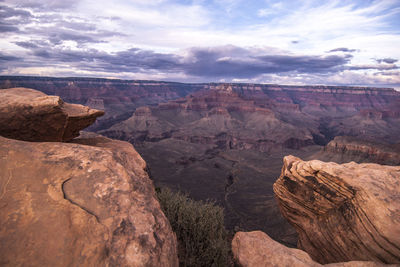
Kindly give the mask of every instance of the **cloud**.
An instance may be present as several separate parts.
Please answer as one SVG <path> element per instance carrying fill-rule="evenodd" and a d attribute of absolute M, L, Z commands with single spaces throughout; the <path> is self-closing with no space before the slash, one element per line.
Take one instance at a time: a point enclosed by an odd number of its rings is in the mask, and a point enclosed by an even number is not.
<path fill-rule="evenodd" d="M 384 62 L 382 63 L 392 64 L 397 62 L 398 61 L 397 59 L 389 58 L 384 58 L 382 59 L 375 59 L 376 62 L 380 63 Z"/>
<path fill-rule="evenodd" d="M 19 30 L 19 28 L 12 25 L 5 24 L 1 22 L 0 23 L 0 32 L 18 32 Z"/>
<path fill-rule="evenodd" d="M 2 5 L 1 7 L 0 5 L 0 18 L 2 19 L 14 17 L 26 18 L 27 17 L 32 17 L 32 14 L 28 11 L 22 9 L 14 8 Z"/>
<path fill-rule="evenodd" d="M 25 10 L 13 8 L 6 6 L 0 5 L 0 32 L 19 32 L 19 28 L 18 25 L 24 24 L 28 23 L 31 19 L 33 15 L 29 12 Z"/>
<path fill-rule="evenodd" d="M 333 49 L 328 51 L 328 53 L 335 52 L 346 52 L 350 53 L 358 51 L 355 49 L 351 49 L 343 47 L 342 47 L 340 48 Z"/>
<path fill-rule="evenodd" d="M 363 75 L 371 82 L 378 81 L 388 83 L 390 79 L 396 80 L 397 63 L 400 55 L 397 45 L 400 41 L 397 22 L 400 11 L 400 2 L 395 0 L 369 1 L 310 0 L 304 1 L 281 0 L 249 1 L 239 0 L 118 0 L 112 1 L 96 0 L 0 0 L 0 45 L 2 53 L 16 57 L 2 60 L 3 69 L 2 74 L 22 73 L 28 75 L 58 74 L 116 77 L 126 78 L 131 77 L 170 79 L 177 77 L 182 81 L 239 80 L 251 82 L 281 81 L 287 83 L 310 83 L 339 82 L 342 73 L 346 73 L 344 81 L 351 83 L 351 78 L 361 82 Z M 387 73 L 378 75 L 379 79 L 372 74 L 378 72 Z"/>
<path fill-rule="evenodd" d="M 21 59 L 15 56 L 8 55 L 0 52 L 0 62 L 3 62 L 4 63 L 8 61 L 17 61 Z"/>
<path fill-rule="evenodd" d="M 327 56 L 318 56 L 292 55 L 274 54 L 276 49 L 243 48 L 235 46 L 208 47 L 192 48 L 187 51 L 184 56 L 171 53 L 158 53 L 154 51 L 133 48 L 115 53 L 109 53 L 93 49 L 82 49 L 76 50 L 53 46 L 51 42 L 31 41 L 29 42 L 16 42 L 16 44 L 30 51 L 29 57 L 31 62 L 35 61 L 43 65 L 53 66 L 63 64 L 69 64 L 78 69 L 116 73 L 117 72 L 160 72 L 165 73 L 178 72 L 192 77 L 215 78 L 253 78 L 268 73 L 285 73 L 289 72 L 304 73 L 322 73 L 335 72 L 343 69 L 345 64 L 349 62 L 349 57 L 335 55 Z"/>
<path fill-rule="evenodd" d="M 224 47 L 202 48 L 197 48 L 191 49 L 189 54 L 191 59 L 190 63 L 185 64 L 185 70 L 187 74 L 206 77 L 252 78 L 267 73 L 284 73 L 288 72 L 307 73 L 321 73 L 338 71 L 345 64 L 349 62 L 348 58 L 344 56 L 320 56 L 298 55 L 273 54 L 267 50 L 256 50 L 248 49 L 232 46 L 222 46 Z"/>
<path fill-rule="evenodd" d="M 349 66 L 348 69 L 351 70 L 392 70 L 400 68 L 397 65 L 393 64 L 366 64 L 364 65 L 357 65 Z"/>
<path fill-rule="evenodd" d="M 58 10 L 67 9 L 71 9 L 76 6 L 76 4 L 80 1 L 78 0 L 44 0 L 46 1 L 40 0 L 17 0 L 19 1 L 11 0 L 4 0 L 5 3 L 10 4 L 16 5 L 18 7 L 27 8 L 31 8 L 35 10 L 41 11 Z"/>

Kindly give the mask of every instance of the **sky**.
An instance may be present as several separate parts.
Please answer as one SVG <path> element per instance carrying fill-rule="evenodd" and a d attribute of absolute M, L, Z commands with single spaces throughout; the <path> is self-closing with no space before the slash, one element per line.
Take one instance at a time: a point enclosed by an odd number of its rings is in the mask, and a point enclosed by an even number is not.
<path fill-rule="evenodd" d="M 331 0 L 287 0 L 283 1 L 267 0 L 251 1 L 245 0 L 27 0 L 0 0 L 0 75 L 23 75 L 69 77 L 73 76 L 194 82 L 235 82 L 258 83 L 346 85 L 387 87 L 400 88 L 400 0 Z"/>

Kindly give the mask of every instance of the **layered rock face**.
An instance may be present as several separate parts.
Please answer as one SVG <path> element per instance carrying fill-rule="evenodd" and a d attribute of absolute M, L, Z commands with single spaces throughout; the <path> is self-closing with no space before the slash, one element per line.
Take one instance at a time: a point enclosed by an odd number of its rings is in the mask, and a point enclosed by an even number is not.
<path fill-rule="evenodd" d="M 203 84 L 194 85 L 169 82 L 125 80 L 90 78 L 63 78 L 41 77 L 11 76 L 0 76 L 0 88 L 26 87 L 39 90 L 49 95 L 56 95 L 61 97 L 64 101 L 83 104 L 101 100 L 107 105 L 117 104 L 128 105 L 136 102 L 144 104 L 158 103 L 184 96 L 195 90 L 202 88 Z"/>
<path fill-rule="evenodd" d="M 400 173 L 400 166 L 386 166 L 375 164 L 357 164 L 353 162 L 345 164 L 327 163 L 316 160 L 306 162 L 292 156 L 286 156 L 284 160 L 284 164 L 281 175 L 274 185 L 274 190 L 282 213 L 296 229 L 299 235 L 298 247 L 308 252 L 313 259 L 321 263 L 327 263 L 354 260 L 367 260 L 385 263 L 400 263 L 400 204 L 399 199 L 400 185 L 399 181 Z"/>
<path fill-rule="evenodd" d="M 131 118 L 103 131 L 105 135 L 115 138 L 128 140 L 133 143 L 140 143 L 144 141 L 157 141 L 168 138 L 172 138 L 187 141 L 193 143 L 209 144 L 232 149 L 250 149 L 264 151 L 283 147 L 296 148 L 313 144 L 312 132 L 306 128 L 281 121 L 270 109 L 257 106 L 254 101 L 241 98 L 231 87 L 222 85 L 207 91 L 201 91 L 184 98 L 166 103 L 160 104 L 156 107 L 139 108 Z"/>
<path fill-rule="evenodd" d="M 254 231 L 252 232 L 240 232 L 236 233 L 232 241 L 232 251 L 236 261 L 238 263 L 243 267 L 288 267 L 292 266 L 301 267 L 320 267 L 324 266 L 337 267 L 369 267 L 400 266 L 400 265 L 388 265 L 380 263 L 368 261 L 354 261 L 344 262 L 322 265 L 312 260 L 310 256 L 305 252 L 299 249 L 289 248 L 273 240 L 266 234 L 260 231 Z"/>
<path fill-rule="evenodd" d="M 335 136 L 340 135 L 362 136 L 366 139 L 373 140 L 377 138 L 388 139 L 392 142 L 400 142 L 398 135 L 399 129 L 400 106 L 400 93 L 388 88 L 329 86 L 291 86 L 267 84 L 227 84 L 243 99 L 253 101 L 256 106 L 271 109 L 280 120 L 312 129 L 317 142 L 324 145 Z M 88 78 L 67 78 L 0 76 L 0 88 L 23 87 L 33 88 L 42 91 L 47 94 L 57 95 L 70 102 L 88 105 L 97 109 L 106 109 L 106 115 L 90 128 L 95 131 L 106 129 L 130 117 L 136 108 L 145 105 L 152 105 L 183 97 L 200 90 L 213 90 L 226 85 L 213 83 L 205 84 L 188 84 L 168 82 L 115 80 Z"/>
<path fill-rule="evenodd" d="M 105 113 L 99 110 L 91 109 L 82 105 L 65 103 L 57 96 L 48 96 L 41 92 L 32 89 L 22 88 L 7 89 L 0 90 L 0 135 L 6 137 L 22 140 L 31 141 L 68 141 L 80 135 L 79 131 L 94 123 L 97 117 L 101 116 Z"/>
<path fill-rule="evenodd" d="M 386 165 L 400 165 L 400 144 L 387 145 L 370 141 L 362 140 L 358 138 L 346 136 L 337 136 L 325 146 L 323 150 L 310 157 L 312 158 L 327 161 L 333 161 L 337 163 L 343 163 L 353 161 L 360 163 L 376 163 Z"/>
<path fill-rule="evenodd" d="M 66 143 L 54 142 L 27 142 L 0 137 L 0 266 L 178 266 L 176 238 L 156 198 L 153 185 L 146 171 L 146 163 L 129 143 L 113 140 L 94 134 L 85 133 L 79 138 Z M 55 108 L 45 109 L 42 104 L 48 101 L 51 108 L 56 98 L 39 95 L 36 92 L 22 89 L 24 98 L 15 97 L 11 107 L 28 105 L 25 98 L 30 92 L 32 108 L 26 121 L 53 115 Z M 70 128 L 78 128 L 83 125 L 78 121 L 72 119 Z M 1 124 L 6 133 L 12 132 L 20 139 L 19 131 L 7 131 L 7 125 Z M 67 106 L 68 114 L 81 112 L 81 105 L 78 111 Z M 40 124 L 40 121 L 29 121 L 29 125 Z M 42 108 L 36 109 L 37 104 Z"/>
<path fill-rule="evenodd" d="M 136 108 L 145 105 L 150 105 L 164 102 L 188 95 L 190 93 L 203 88 L 203 84 L 185 84 L 169 82 L 122 80 L 109 79 L 87 78 L 63 78 L 41 77 L 7 76 L 0 76 L 0 88 L 26 87 L 42 91 L 46 94 L 60 96 L 64 101 L 74 103 L 86 105 L 96 109 L 106 110 L 106 114 L 90 127 L 91 131 L 96 131 L 102 129 L 108 128 L 117 123 L 130 117 Z"/>

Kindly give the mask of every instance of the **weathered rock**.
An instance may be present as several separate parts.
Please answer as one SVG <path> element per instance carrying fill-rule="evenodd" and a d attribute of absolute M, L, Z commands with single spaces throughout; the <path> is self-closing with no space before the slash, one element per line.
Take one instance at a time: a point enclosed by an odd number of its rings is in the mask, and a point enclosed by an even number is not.
<path fill-rule="evenodd" d="M 306 162 L 292 156 L 286 156 L 284 160 L 284 164 L 281 175 L 274 185 L 274 190 L 282 213 L 296 229 L 299 234 L 298 247 L 308 252 L 313 259 L 321 263 L 328 263 L 355 260 L 363 260 L 387 263 L 400 263 L 400 166 L 386 166 L 375 164 L 357 164 L 353 162 L 345 164 L 327 163 L 316 160 Z"/>
<path fill-rule="evenodd" d="M 255 231 L 253 232 L 237 232 L 234 237 L 232 243 L 232 250 L 235 260 L 243 267 L 290 267 L 294 266 L 299 267 L 318 267 L 322 266 L 339 267 L 345 266 L 354 267 L 374 267 L 389 266 L 384 264 L 369 261 L 355 261 L 336 263 L 326 265 L 322 265 L 312 260 L 310 256 L 305 252 L 299 249 L 289 248 L 273 240 L 266 234 L 260 231 Z M 389 265 L 392 266 L 400 266 L 400 265 Z"/>
<path fill-rule="evenodd" d="M 147 174 L 145 162 L 129 143 L 111 140 L 100 136 L 86 136 L 76 139 L 75 143 L 35 143 L 13 140 L 0 137 L 0 266 L 178 266 L 176 238 L 156 199 L 153 185 Z"/>
<path fill-rule="evenodd" d="M 22 88 L 7 89 L 0 90 L 0 135 L 6 137 L 20 140 L 33 141 L 68 141 L 78 136 L 80 131 L 95 122 L 96 118 L 103 115 L 103 111 L 92 109 L 81 105 L 64 103 L 58 96 L 49 96 L 41 92 L 32 89 Z"/>
<path fill-rule="evenodd" d="M 319 264 L 314 262 L 307 253 L 299 249 L 289 248 L 273 240 L 266 234 L 260 231 L 254 231 L 252 232 L 237 232 L 232 241 L 232 251 L 235 259 L 242 267 L 256 267 L 279 266 L 290 266 L 307 267 L 322 266 Z"/>

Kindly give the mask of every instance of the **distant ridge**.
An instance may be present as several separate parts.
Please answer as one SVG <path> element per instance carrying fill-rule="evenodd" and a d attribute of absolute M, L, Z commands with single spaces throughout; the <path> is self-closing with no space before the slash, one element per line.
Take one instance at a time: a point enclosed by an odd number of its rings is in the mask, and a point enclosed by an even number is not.
<path fill-rule="evenodd" d="M 28 76 L 0 75 L 0 81 L 10 80 L 15 81 L 24 80 L 49 81 L 90 81 L 94 82 L 99 81 L 103 82 L 128 83 L 152 83 L 175 84 L 202 85 L 209 85 L 209 86 L 225 84 L 229 85 L 244 86 L 252 86 L 273 87 L 277 86 L 281 88 L 293 89 L 304 88 L 304 87 L 316 89 L 335 89 L 339 87 L 342 89 L 361 90 L 368 90 L 374 89 L 392 91 L 396 91 L 394 88 L 390 87 L 359 86 L 341 85 L 324 85 L 320 84 L 306 85 L 275 84 L 271 83 L 257 83 L 215 82 L 204 82 L 200 83 L 182 82 L 173 81 L 153 80 L 120 79 L 108 78 L 84 77 L 64 77 L 42 76 Z"/>

